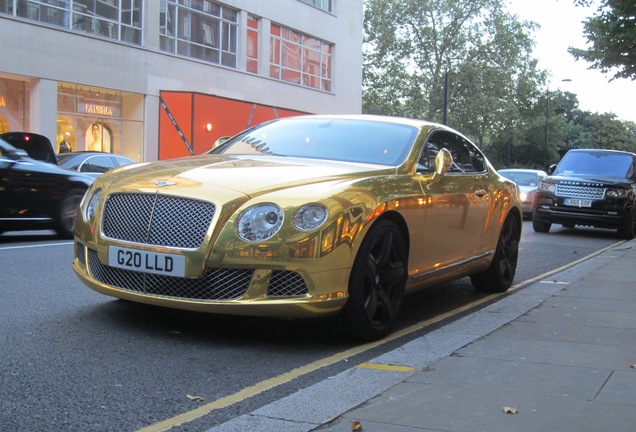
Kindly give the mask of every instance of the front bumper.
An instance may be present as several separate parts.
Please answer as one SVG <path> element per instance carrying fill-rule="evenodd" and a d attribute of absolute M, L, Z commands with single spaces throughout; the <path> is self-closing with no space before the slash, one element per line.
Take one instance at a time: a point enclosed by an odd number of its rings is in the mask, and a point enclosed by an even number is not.
<path fill-rule="evenodd" d="M 308 274 L 298 270 L 263 268 L 256 269 L 223 267 L 206 269 L 201 277 L 194 278 L 165 276 L 115 268 L 101 262 L 97 253 L 76 239 L 73 269 L 82 282 L 90 288 L 102 294 L 131 301 L 184 310 L 236 315 L 295 318 L 306 318 L 335 315 L 347 302 L 347 270 L 343 269 Z M 314 294 L 312 287 L 317 285 L 334 287 L 330 293 Z"/>
<path fill-rule="evenodd" d="M 624 227 L 627 223 L 629 219 L 629 210 L 624 208 L 613 208 L 609 210 L 600 208 L 581 208 L 558 205 L 551 201 L 538 200 L 537 205 L 533 213 L 533 220 L 544 223 L 567 224 L 590 226 L 601 228 L 616 229 Z"/>

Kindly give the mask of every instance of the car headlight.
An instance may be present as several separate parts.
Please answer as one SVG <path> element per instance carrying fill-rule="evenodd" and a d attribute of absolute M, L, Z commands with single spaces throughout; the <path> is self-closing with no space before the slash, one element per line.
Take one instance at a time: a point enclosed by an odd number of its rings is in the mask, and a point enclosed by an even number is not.
<path fill-rule="evenodd" d="M 87 222 L 95 215 L 97 207 L 101 197 L 103 189 L 99 188 L 94 191 L 91 194 L 85 202 L 82 212 L 83 218 Z"/>
<path fill-rule="evenodd" d="M 521 190 L 519 194 L 520 196 L 520 200 L 522 201 L 526 201 L 527 195 L 527 193 L 525 192 L 521 192 Z"/>
<path fill-rule="evenodd" d="M 282 225 L 284 217 L 282 209 L 277 205 L 270 203 L 265 203 L 252 206 L 241 213 L 236 224 L 236 233 L 242 239 L 249 242 L 255 242 L 267 240 L 276 234 Z"/>
<path fill-rule="evenodd" d="M 556 185 L 552 182 L 541 181 L 539 184 L 538 189 L 541 190 L 547 190 L 553 193 L 554 193 L 556 189 Z"/>
<path fill-rule="evenodd" d="M 613 198 L 621 198 L 626 196 L 626 192 L 624 189 L 620 188 L 616 189 L 611 189 L 607 191 L 607 196 Z"/>
<path fill-rule="evenodd" d="M 301 207 L 295 212 L 292 218 L 293 224 L 295 228 L 301 231 L 310 231 L 320 227 L 327 219 L 328 215 L 327 209 L 322 204 L 309 204 Z"/>

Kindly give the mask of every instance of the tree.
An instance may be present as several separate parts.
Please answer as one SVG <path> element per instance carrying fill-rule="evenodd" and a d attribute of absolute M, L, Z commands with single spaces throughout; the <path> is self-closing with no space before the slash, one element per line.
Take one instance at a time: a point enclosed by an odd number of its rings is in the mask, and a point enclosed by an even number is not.
<path fill-rule="evenodd" d="M 623 78 L 630 78 L 636 81 L 636 2 L 632 0 L 602 0 L 595 16 L 591 17 L 584 21 L 584 33 L 592 48 L 584 49 L 570 47 L 569 52 L 578 60 L 582 59 L 592 64 L 589 68 L 598 69 L 604 73 L 615 72 L 612 79 Z M 592 2 L 588 0 L 576 0 L 575 3 L 584 6 L 590 6 Z"/>
<path fill-rule="evenodd" d="M 533 42 L 529 32 L 536 26 L 528 22 L 521 22 L 505 10 L 505 0 L 366 0 L 365 5 L 364 33 L 363 112 L 370 113 L 407 116 L 442 122 L 444 113 L 444 80 L 448 73 L 448 123 L 471 137 L 481 146 L 486 146 L 493 132 L 510 127 L 518 105 L 531 104 L 539 95 L 538 86 L 546 78 L 537 68 L 531 54 Z"/>

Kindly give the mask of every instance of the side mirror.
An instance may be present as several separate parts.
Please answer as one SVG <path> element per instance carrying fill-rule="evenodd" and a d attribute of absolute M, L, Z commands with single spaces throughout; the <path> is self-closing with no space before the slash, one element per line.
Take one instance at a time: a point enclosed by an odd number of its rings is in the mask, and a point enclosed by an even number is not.
<path fill-rule="evenodd" d="M 551 175 L 553 174 L 557 166 L 557 164 L 551 164 L 548 169 L 548 174 Z"/>
<path fill-rule="evenodd" d="M 441 179 L 448 171 L 452 167 L 453 159 L 451 153 L 445 148 L 439 149 L 439 151 L 435 159 L 435 168 L 432 180 L 432 184 L 438 183 Z"/>

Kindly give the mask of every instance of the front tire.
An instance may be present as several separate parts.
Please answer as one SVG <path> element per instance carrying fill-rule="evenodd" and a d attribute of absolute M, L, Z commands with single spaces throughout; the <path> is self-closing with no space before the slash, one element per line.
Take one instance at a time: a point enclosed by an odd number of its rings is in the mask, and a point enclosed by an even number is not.
<path fill-rule="evenodd" d="M 404 240 L 400 231 L 394 223 L 386 220 L 377 222 L 369 231 L 364 239 L 353 265 L 349 281 L 349 298 L 338 318 L 339 322 L 347 334 L 355 339 L 367 341 L 377 340 L 387 335 L 391 330 L 396 320 L 402 305 L 407 277 L 407 253 Z"/>
<path fill-rule="evenodd" d="M 73 238 L 76 217 L 84 192 L 80 189 L 72 189 L 66 194 L 60 202 L 57 209 L 57 213 L 55 217 L 55 230 L 59 236 L 66 239 Z"/>
<path fill-rule="evenodd" d="M 532 225 L 535 232 L 538 232 L 545 233 L 549 232 L 551 227 L 551 223 L 549 222 L 542 222 L 538 220 L 537 219 L 533 213 L 532 220 Z"/>
<path fill-rule="evenodd" d="M 471 276 L 471 281 L 476 290 L 483 292 L 496 293 L 505 292 L 512 284 L 516 271 L 518 256 L 518 249 L 520 241 L 521 231 L 520 223 L 516 217 L 509 215 L 503 225 L 497 245 L 493 260 L 486 271 Z"/>
<path fill-rule="evenodd" d="M 618 235 L 621 239 L 630 240 L 636 237 L 636 205 L 634 205 L 631 210 L 629 219 L 626 224 L 623 228 L 618 229 Z"/>

